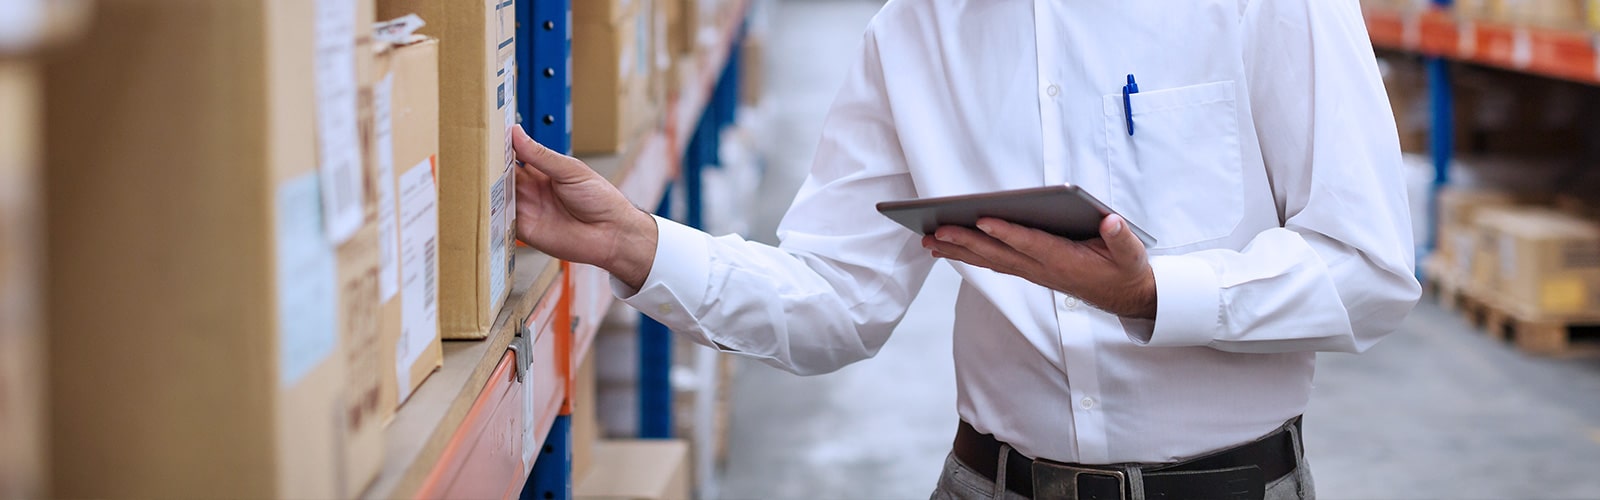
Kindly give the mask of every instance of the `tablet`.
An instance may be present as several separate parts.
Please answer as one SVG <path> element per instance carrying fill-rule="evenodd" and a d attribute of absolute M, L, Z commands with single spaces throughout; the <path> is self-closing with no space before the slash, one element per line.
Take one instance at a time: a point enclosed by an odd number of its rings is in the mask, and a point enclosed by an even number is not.
<path fill-rule="evenodd" d="M 990 217 L 1037 229 L 1073 240 L 1082 241 L 1099 237 L 1099 225 L 1103 218 L 1115 212 L 1076 185 L 1065 184 L 1041 187 L 976 194 L 884 202 L 876 204 L 879 212 L 918 234 L 932 234 L 940 225 L 951 225 L 975 228 L 978 218 Z M 1147 247 L 1155 245 L 1156 240 L 1131 221 L 1127 225 Z"/>

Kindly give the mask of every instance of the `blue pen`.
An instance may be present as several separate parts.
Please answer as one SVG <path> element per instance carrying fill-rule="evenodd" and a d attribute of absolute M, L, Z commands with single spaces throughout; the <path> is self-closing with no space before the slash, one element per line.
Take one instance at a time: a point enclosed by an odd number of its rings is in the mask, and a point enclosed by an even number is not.
<path fill-rule="evenodd" d="M 1122 90 L 1124 102 L 1125 116 L 1128 133 L 1131 137 L 1134 133 L 1134 123 L 1132 115 L 1131 100 L 1131 95 L 1139 92 L 1139 90 L 1133 74 L 1127 75 L 1127 83 Z"/>

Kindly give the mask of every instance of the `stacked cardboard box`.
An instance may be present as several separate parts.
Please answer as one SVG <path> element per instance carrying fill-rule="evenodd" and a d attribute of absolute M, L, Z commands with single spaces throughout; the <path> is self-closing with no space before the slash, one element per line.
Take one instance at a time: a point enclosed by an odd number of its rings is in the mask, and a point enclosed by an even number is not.
<path fill-rule="evenodd" d="M 369 173 L 362 163 L 358 112 L 360 39 L 372 10 L 357 0 L 99 2 L 87 40 L 52 60 L 45 73 L 47 251 L 50 256 L 48 300 L 52 494 L 67 497 L 345 497 L 357 495 L 377 468 L 364 464 L 381 455 L 381 440 L 361 439 L 374 425 L 355 426 L 366 384 L 349 375 L 351 359 L 363 359 L 376 322 L 375 246 Z"/>
<path fill-rule="evenodd" d="M 1481 210 L 1519 205 L 1522 198 L 1509 192 L 1489 189 L 1448 187 L 1440 191 L 1437 200 L 1437 226 L 1435 258 L 1443 263 L 1445 271 L 1465 281 L 1470 281 L 1475 274 L 1473 269 L 1488 269 L 1481 265 L 1475 266 L 1475 261 L 1492 260 L 1479 258 L 1480 253 L 1493 251 L 1480 243 L 1481 238 L 1476 229 L 1475 218 Z"/>
<path fill-rule="evenodd" d="M 39 247 L 39 213 L 37 203 L 39 100 L 41 93 L 37 69 L 33 62 L 0 57 L 0 109 L 7 110 L 0 114 L 0 436 L 6 436 L 0 442 L 0 498 L 25 498 L 42 496 L 41 478 L 44 474 L 43 403 L 44 338 L 39 318 L 39 272 L 44 254 Z"/>
<path fill-rule="evenodd" d="M 439 196 L 435 169 L 439 148 L 438 40 L 401 31 L 380 41 L 376 49 L 376 83 L 371 94 L 374 112 L 372 160 L 378 181 L 379 229 L 381 256 L 380 292 L 381 306 L 380 350 L 383 359 L 374 374 L 382 379 L 378 402 L 383 421 L 387 421 L 414 390 L 443 363 L 439 331 Z M 385 26 L 404 26 L 408 20 L 398 20 Z"/>
<path fill-rule="evenodd" d="M 686 500 L 691 496 L 688 444 L 681 440 L 601 440 L 594 445 L 594 468 L 578 481 L 573 495 L 579 499 Z"/>
<path fill-rule="evenodd" d="M 1461 17 L 1474 20 L 1524 26 L 1559 29 L 1581 29 L 1588 26 L 1589 10 L 1594 7 L 1592 0 L 1458 0 L 1454 7 Z"/>
<path fill-rule="evenodd" d="M 588 3 L 589 7 L 573 10 L 573 81 L 582 83 L 573 87 L 573 150 L 579 154 L 612 154 L 624 152 L 635 140 L 654 126 L 658 116 L 657 101 L 652 99 L 651 81 L 655 68 L 655 53 L 653 48 L 654 0 L 613 0 Z"/>
<path fill-rule="evenodd" d="M 43 268 L 47 263 L 43 239 L 41 168 L 43 92 L 41 61 L 50 56 L 50 50 L 81 35 L 92 7 L 86 0 L 11 0 L 0 11 L 6 22 L 0 22 L 0 110 L 0 499 L 45 497 L 48 468 L 46 335 L 43 317 Z"/>
<path fill-rule="evenodd" d="M 1485 291 L 1494 295 L 1496 299 L 1534 317 L 1556 317 L 1600 314 L 1600 228 L 1594 222 L 1546 208 L 1509 209 L 1487 209 L 1477 216 L 1477 225 L 1487 245 L 1493 247 Z"/>
<path fill-rule="evenodd" d="M 573 392 L 570 396 L 572 407 L 572 428 L 573 456 L 572 477 L 578 479 L 586 477 L 593 468 L 596 443 L 602 438 L 597 408 L 597 378 L 594 352 L 592 348 L 584 359 L 578 362 L 574 368 Z"/>
<path fill-rule="evenodd" d="M 499 0 L 438 1 L 434 0 L 379 0 L 379 16 L 388 19 L 416 13 L 428 23 L 419 32 L 438 40 L 439 140 L 438 167 L 440 307 L 442 337 L 448 339 L 486 339 L 510 289 L 514 238 L 514 152 L 511 146 L 512 129 L 516 126 L 515 79 L 515 4 Z"/>

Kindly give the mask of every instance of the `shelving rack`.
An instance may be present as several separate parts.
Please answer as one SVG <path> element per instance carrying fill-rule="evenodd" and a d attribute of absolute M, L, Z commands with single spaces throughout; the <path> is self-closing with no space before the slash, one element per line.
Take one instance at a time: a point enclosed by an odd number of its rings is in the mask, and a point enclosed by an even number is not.
<path fill-rule="evenodd" d="M 1422 55 L 1425 60 L 1430 114 L 1429 151 L 1434 169 L 1434 182 L 1430 193 L 1429 239 L 1436 234 L 1438 190 L 1449 182 L 1449 169 L 1454 153 L 1454 132 L 1453 85 L 1450 70 L 1451 61 L 1488 66 L 1527 74 L 1600 86 L 1600 35 L 1589 31 L 1568 30 L 1475 21 L 1456 16 L 1450 0 L 1434 0 L 1427 9 L 1411 12 L 1371 8 L 1363 10 L 1372 44 L 1377 48 Z M 1434 248 L 1437 242 L 1429 241 L 1425 246 L 1428 251 Z"/>
<path fill-rule="evenodd" d="M 571 498 L 573 489 L 570 415 L 573 410 L 569 398 L 575 365 L 583 360 L 613 299 L 607 273 L 594 267 L 561 262 L 527 248 L 517 248 L 512 289 L 487 340 L 445 342 L 443 367 L 429 378 L 400 409 L 385 434 L 387 455 L 379 476 L 362 496 L 369 498 Z M 695 61 L 696 71 L 684 74 L 680 94 L 669 97 L 662 123 L 636 144 L 630 154 L 582 159 L 620 188 L 637 206 L 665 206 L 666 190 L 676 180 L 686 187 L 688 222 L 698 227 L 700 206 L 699 169 L 717 163 L 717 131 L 733 120 L 737 102 L 738 60 L 736 49 L 743 34 L 749 0 L 738 0 L 735 10 L 717 29 L 716 42 Z M 518 7 L 518 99 L 521 121 L 534 138 L 558 151 L 570 149 L 571 119 L 571 0 L 510 0 Z M 670 338 L 663 327 L 641 326 L 641 402 L 641 437 L 671 437 Z"/>

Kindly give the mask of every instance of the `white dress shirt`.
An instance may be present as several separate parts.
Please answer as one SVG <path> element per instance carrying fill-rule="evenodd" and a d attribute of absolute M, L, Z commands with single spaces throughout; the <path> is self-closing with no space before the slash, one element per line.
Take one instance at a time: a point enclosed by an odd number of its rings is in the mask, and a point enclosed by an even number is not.
<path fill-rule="evenodd" d="M 874 355 L 900 320 L 935 262 L 916 235 L 875 212 L 876 202 L 1071 183 L 1081 186 L 1157 238 L 1150 260 L 1157 282 L 1158 315 L 1154 322 L 1125 320 L 1019 278 L 960 263 L 954 341 L 959 416 L 1031 457 L 1090 464 L 1177 461 L 1258 438 L 1306 410 L 1317 351 L 1361 352 L 1395 329 L 1421 294 L 1413 273 L 1413 242 L 1396 131 L 1357 0 L 897 0 L 884 7 L 866 30 L 863 47 L 829 113 L 811 172 L 778 231 L 783 244 L 776 248 L 728 236 L 715 238 L 663 219 L 652 273 L 639 291 L 617 285 L 618 296 L 691 340 L 802 374 L 823 373 Z M 1131 97 L 1135 133 L 1127 134 L 1121 89 L 1133 73 L 1141 91 Z"/>

